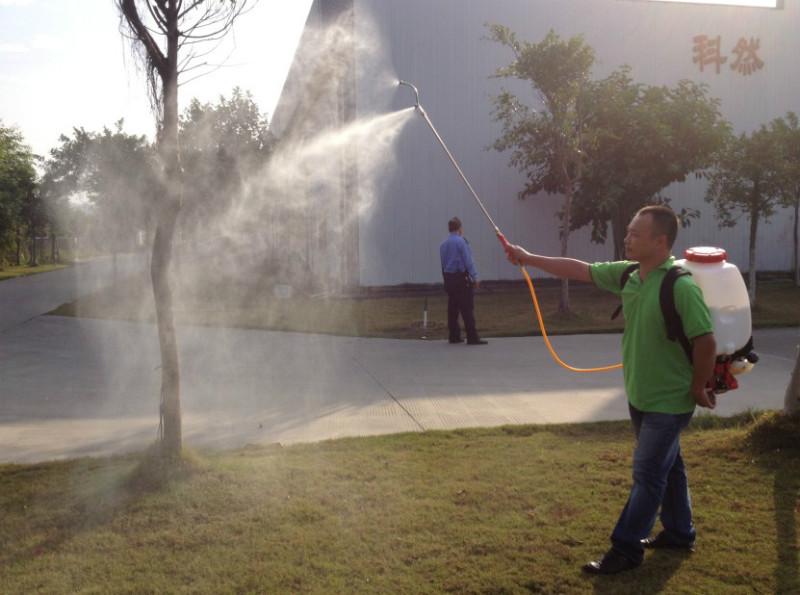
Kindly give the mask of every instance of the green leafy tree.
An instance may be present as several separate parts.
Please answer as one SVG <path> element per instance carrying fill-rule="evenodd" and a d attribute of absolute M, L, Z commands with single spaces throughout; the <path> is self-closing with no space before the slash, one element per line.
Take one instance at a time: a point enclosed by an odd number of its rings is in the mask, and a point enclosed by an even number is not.
<path fill-rule="evenodd" d="M 720 156 L 719 162 L 710 174 L 710 182 L 705 199 L 714 206 L 718 216 L 720 227 L 734 227 L 744 215 L 749 221 L 749 257 L 748 288 L 751 305 L 756 304 L 756 253 L 758 228 L 761 221 L 768 221 L 779 207 L 782 195 L 779 180 L 782 156 L 781 149 L 775 138 L 775 134 L 764 125 L 750 135 L 744 134 L 731 140 Z"/>
<path fill-rule="evenodd" d="M 105 126 L 100 133 L 88 132 L 82 128 L 73 129 L 72 136 L 60 135 L 60 145 L 52 150 L 45 164 L 42 187 L 49 210 L 59 216 L 52 219 L 65 226 L 76 210 L 70 206 L 71 199 L 79 195 L 87 202 L 92 214 L 91 218 L 99 228 L 92 234 L 101 238 L 103 248 L 114 254 L 132 248 L 140 230 L 148 229 L 151 206 L 156 184 L 153 148 L 144 136 L 127 134 L 123 129 L 123 120 L 118 120 L 112 130 Z"/>
<path fill-rule="evenodd" d="M 43 199 L 50 214 L 51 226 L 51 235 L 56 236 L 66 231 L 76 235 L 85 235 L 86 222 L 89 221 L 85 210 L 73 205 L 72 198 L 84 191 L 87 184 L 86 179 L 90 167 L 89 163 L 95 136 L 82 128 L 74 128 L 70 136 L 60 135 L 59 140 L 60 144 L 52 149 L 44 163 L 44 171 L 41 183 Z M 80 218 L 84 219 L 83 225 L 77 222 Z M 55 257 L 55 251 L 52 247 L 51 251 Z M 80 227 L 82 233 L 77 233 Z"/>
<path fill-rule="evenodd" d="M 798 226 L 800 217 L 800 123 L 797 115 L 793 112 L 788 112 L 784 118 L 777 118 L 770 123 L 770 129 L 779 145 L 782 154 L 779 166 L 778 182 L 781 194 L 781 202 L 785 207 L 793 209 L 793 252 L 792 262 L 794 281 L 795 285 L 800 287 L 800 244 L 798 236 Z"/>
<path fill-rule="evenodd" d="M 628 67 L 622 67 L 605 79 L 592 83 L 587 90 L 587 123 L 593 132 L 592 141 L 586 144 L 586 153 L 581 182 L 575 197 L 572 225 L 573 230 L 591 224 L 593 242 L 605 243 L 610 226 L 613 236 L 615 259 L 622 258 L 626 226 L 638 209 L 647 204 L 671 202 L 659 193 L 672 183 L 685 181 L 690 174 L 711 167 L 729 135 L 729 124 L 722 119 L 719 110 L 719 101 L 708 97 L 706 86 L 683 80 L 673 88 L 648 86 L 634 83 Z M 684 226 L 700 214 L 697 209 L 683 208 L 678 214 Z"/>
<path fill-rule="evenodd" d="M 88 197 L 97 207 L 106 242 L 114 255 L 123 250 L 130 250 L 135 244 L 139 231 L 149 229 L 149 221 L 152 211 L 153 198 L 157 185 L 154 149 L 144 136 L 127 134 L 123 130 L 123 121 L 119 120 L 113 130 L 106 127 L 95 137 L 90 155 L 90 167 L 86 188 Z"/>
<path fill-rule="evenodd" d="M 176 225 L 183 201 L 184 190 L 178 134 L 179 123 L 178 100 L 179 77 L 191 69 L 202 67 L 194 59 L 201 44 L 220 42 L 232 28 L 234 22 L 248 4 L 246 0 L 115 0 L 122 21 L 124 34 L 128 36 L 145 63 L 157 125 L 157 155 L 159 163 L 159 197 L 155 209 L 155 227 L 151 263 L 151 272 L 161 357 L 161 452 L 168 459 L 178 458 L 182 448 L 182 433 L 180 395 L 180 371 L 173 311 L 173 300 L 170 276 Z"/>
<path fill-rule="evenodd" d="M 0 265 L 6 260 L 12 246 L 16 246 L 16 264 L 20 266 L 22 247 L 24 237 L 32 222 L 37 225 L 39 219 L 33 206 L 38 200 L 35 158 L 19 132 L 13 128 L 3 126 L 0 121 Z"/>
<path fill-rule="evenodd" d="M 187 199 L 182 219 L 184 224 L 191 227 L 212 225 L 218 216 L 229 208 L 233 199 L 241 193 L 243 180 L 252 176 L 267 162 L 274 148 L 275 140 L 269 129 L 267 118 L 263 115 L 250 93 L 234 87 L 231 97 L 220 96 L 218 104 L 202 103 L 194 99 L 181 117 L 179 133 Z"/>
<path fill-rule="evenodd" d="M 527 182 L 519 194 L 520 198 L 533 197 L 542 192 L 562 195 L 564 199 L 560 215 L 561 256 L 567 256 L 573 200 L 581 179 L 585 145 L 588 139 L 586 125 L 587 107 L 584 98 L 594 60 L 594 52 L 579 35 L 564 41 L 552 29 L 540 43 L 521 42 L 514 32 L 504 26 L 491 24 L 489 38 L 511 50 L 514 60 L 508 65 L 497 70 L 495 77 L 517 79 L 530 83 L 532 92 L 529 104 L 505 89 L 494 100 L 494 119 L 502 124 L 502 135 L 493 145 L 497 151 L 511 150 L 510 163 L 526 175 Z M 569 286 L 567 280 L 562 280 L 559 311 L 569 312 Z"/>

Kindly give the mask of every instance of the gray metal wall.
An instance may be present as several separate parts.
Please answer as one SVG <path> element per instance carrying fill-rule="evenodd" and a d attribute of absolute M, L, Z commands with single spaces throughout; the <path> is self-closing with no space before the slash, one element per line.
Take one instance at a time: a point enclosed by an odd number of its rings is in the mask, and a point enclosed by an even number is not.
<path fill-rule="evenodd" d="M 712 95 L 722 99 L 722 111 L 738 131 L 748 131 L 790 110 L 800 111 L 800 37 L 797 33 L 800 13 L 796 0 L 787 0 L 781 10 L 627 0 L 355 0 L 357 30 L 380 29 L 387 70 L 419 86 L 422 103 L 501 229 L 511 239 L 541 253 L 558 254 L 556 213 L 561 199 L 547 196 L 521 201 L 516 197 L 524 182 L 521 174 L 508 166 L 508 155 L 485 149 L 499 136 L 499 126 L 491 120 L 491 98 L 504 84 L 522 97 L 532 97 L 529 87 L 489 78 L 498 67 L 510 63 L 511 53 L 485 38 L 485 23 L 507 24 L 524 40 L 539 41 L 551 27 L 562 37 L 582 34 L 597 53 L 596 77 L 602 77 L 623 64 L 631 65 L 634 80 L 644 83 L 672 85 L 684 78 L 709 84 Z M 482 279 L 516 279 L 519 273 L 505 261 L 492 232 L 421 118 L 415 117 L 404 128 L 398 140 L 394 170 L 386 174 L 379 199 L 361 215 L 359 230 L 360 283 L 364 286 L 440 282 L 438 245 L 446 235 L 446 221 L 455 214 L 463 219 Z M 732 262 L 747 268 L 747 221 L 731 230 L 719 230 L 712 210 L 703 200 L 705 183 L 693 179 L 665 190 L 676 208 L 690 205 L 703 211 L 701 219 L 679 233 L 677 252 L 690 245 L 710 244 L 725 246 Z M 787 270 L 791 264 L 791 216 L 785 209 L 760 229 L 758 267 L 762 270 Z M 376 77 L 356 76 L 358 115 L 414 104 L 408 89 L 376 90 Z M 704 73 L 692 62 L 694 35 L 721 36 L 722 53 L 729 58 L 719 74 L 707 67 Z M 759 57 L 765 62 L 764 68 L 747 77 L 731 70 L 732 50 L 741 37 L 760 39 Z M 570 255 L 587 260 L 609 259 L 612 248 L 590 243 L 587 229 L 571 234 Z M 361 63 L 375 61 L 374 50 L 359 59 Z"/>

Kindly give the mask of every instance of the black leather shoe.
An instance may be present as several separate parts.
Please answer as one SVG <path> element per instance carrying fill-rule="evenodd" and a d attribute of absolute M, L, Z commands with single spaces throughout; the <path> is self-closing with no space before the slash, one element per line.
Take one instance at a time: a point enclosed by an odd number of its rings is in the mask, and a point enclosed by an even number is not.
<path fill-rule="evenodd" d="M 675 541 L 668 536 L 668 534 L 663 531 L 654 537 L 649 537 L 642 540 L 641 541 L 642 546 L 649 549 L 674 549 L 690 551 L 694 551 L 695 542 L 685 543 L 680 543 Z"/>
<path fill-rule="evenodd" d="M 484 345 L 488 344 L 488 341 L 480 339 L 476 341 L 467 341 L 467 344 L 470 345 Z"/>
<path fill-rule="evenodd" d="M 582 567 L 583 571 L 589 574 L 602 575 L 608 575 L 615 574 L 631 570 L 639 566 L 641 564 L 632 561 L 621 554 L 613 550 L 609 550 L 602 559 L 589 562 Z"/>

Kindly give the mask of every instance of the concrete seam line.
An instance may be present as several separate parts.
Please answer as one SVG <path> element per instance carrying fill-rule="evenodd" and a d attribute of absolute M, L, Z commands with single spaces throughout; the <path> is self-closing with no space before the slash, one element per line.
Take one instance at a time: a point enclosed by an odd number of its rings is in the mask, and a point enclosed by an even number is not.
<path fill-rule="evenodd" d="M 353 361 L 395 402 L 418 427 L 422 432 L 426 431 L 426 429 L 420 422 L 388 389 L 384 384 L 380 382 L 376 376 L 366 368 L 366 366 L 357 359 L 356 356 L 352 356 Z"/>

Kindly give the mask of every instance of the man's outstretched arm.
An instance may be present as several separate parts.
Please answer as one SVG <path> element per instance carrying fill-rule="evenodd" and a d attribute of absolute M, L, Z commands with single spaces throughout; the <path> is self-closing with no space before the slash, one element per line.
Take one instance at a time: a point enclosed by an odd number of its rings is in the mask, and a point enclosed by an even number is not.
<path fill-rule="evenodd" d="M 557 257 L 550 257 L 533 254 L 518 245 L 511 245 L 507 253 L 508 259 L 512 264 L 528 266 L 534 267 L 560 278 L 564 278 L 587 282 L 592 282 L 589 263 L 576 259 Z"/>

